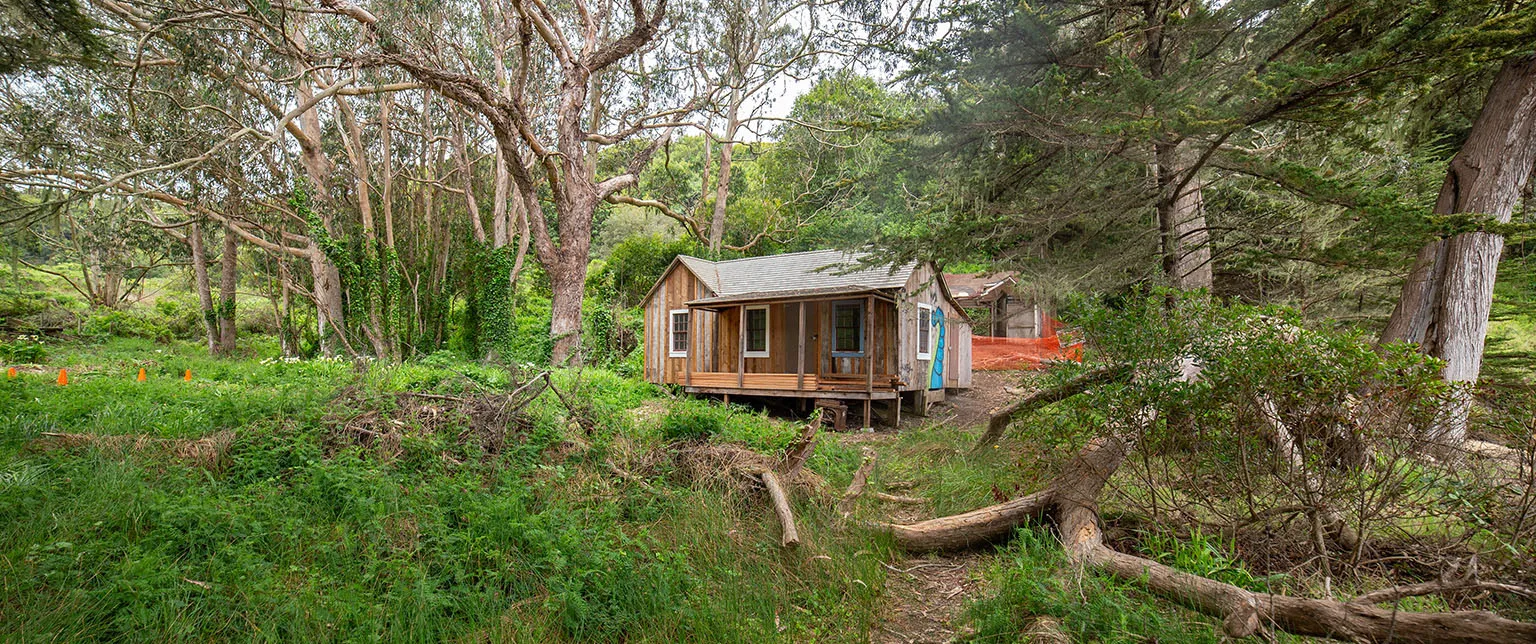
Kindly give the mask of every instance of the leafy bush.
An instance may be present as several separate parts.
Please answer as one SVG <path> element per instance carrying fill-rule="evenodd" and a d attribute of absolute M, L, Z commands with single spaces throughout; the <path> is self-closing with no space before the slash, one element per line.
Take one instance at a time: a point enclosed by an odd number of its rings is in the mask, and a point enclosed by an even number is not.
<path fill-rule="evenodd" d="M 697 243 L 690 238 L 667 239 L 658 233 L 648 236 L 639 236 L 628 238 L 616 246 L 603 267 L 610 276 L 619 303 L 624 306 L 637 305 L 673 260 L 679 255 L 700 252 Z"/>
<path fill-rule="evenodd" d="M 705 439 L 720 433 L 729 420 L 731 413 L 727 407 L 708 403 L 704 401 L 686 399 L 675 402 L 662 420 L 661 431 L 663 438 L 670 441 Z"/>
<path fill-rule="evenodd" d="M 11 363 L 44 363 L 47 359 L 48 353 L 42 337 L 33 335 L 20 335 L 10 342 L 0 341 L 0 361 Z"/>
<path fill-rule="evenodd" d="M 189 298 L 184 298 L 161 297 L 155 301 L 154 309 L 166 326 L 176 337 L 185 338 L 192 338 L 201 336 L 205 331 L 203 324 L 203 318 L 199 304 Z"/>
<path fill-rule="evenodd" d="M 37 334 L 47 332 L 52 333 L 74 325 L 79 318 L 74 309 L 81 306 L 77 299 L 69 295 L 32 291 L 0 295 L 0 329 L 18 333 Z"/>
<path fill-rule="evenodd" d="M 90 314 L 79 330 L 81 336 L 102 338 L 109 336 L 128 337 L 167 341 L 175 335 L 163 319 L 156 315 L 135 310 L 113 310 L 98 310 Z"/>

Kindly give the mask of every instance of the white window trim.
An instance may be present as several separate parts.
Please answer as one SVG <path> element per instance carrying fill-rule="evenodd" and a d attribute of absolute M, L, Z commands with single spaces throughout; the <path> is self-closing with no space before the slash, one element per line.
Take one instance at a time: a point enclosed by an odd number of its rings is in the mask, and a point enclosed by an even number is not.
<path fill-rule="evenodd" d="M 919 311 L 917 315 L 917 321 L 919 326 L 916 339 L 917 343 L 917 359 L 922 360 L 927 360 L 932 358 L 932 332 L 930 328 L 927 347 L 922 346 L 923 333 L 922 324 L 922 310 L 929 310 L 928 325 L 932 325 L 933 314 L 934 306 L 918 302 L 917 307 Z"/>
<path fill-rule="evenodd" d="M 668 338 L 668 357 L 687 357 L 688 353 L 687 349 L 680 351 L 676 350 L 675 333 L 675 316 L 680 313 L 688 316 L 689 324 L 688 340 L 691 345 L 692 337 L 691 310 L 687 309 L 675 309 L 669 311 L 667 320 Z"/>
<path fill-rule="evenodd" d="M 765 305 L 751 306 L 744 307 L 742 317 L 741 324 L 746 325 L 746 317 L 748 312 L 755 310 L 760 310 L 764 311 L 765 322 L 764 333 L 764 349 L 760 351 L 748 351 L 743 347 L 744 357 L 749 358 L 766 358 L 770 356 L 769 351 L 771 344 L 771 318 L 770 307 Z"/>

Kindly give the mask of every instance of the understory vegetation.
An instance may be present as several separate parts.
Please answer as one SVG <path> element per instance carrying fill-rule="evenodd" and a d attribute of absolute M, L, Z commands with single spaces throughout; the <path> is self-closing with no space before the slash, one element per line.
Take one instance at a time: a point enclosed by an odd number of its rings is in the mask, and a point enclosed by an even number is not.
<path fill-rule="evenodd" d="M 799 554 L 783 555 L 763 524 L 764 508 L 673 477 L 672 465 L 651 462 L 656 489 L 641 489 L 614 478 L 600 464 L 611 458 L 663 459 L 668 443 L 645 412 L 667 398 L 650 386 L 597 369 L 554 373 L 552 381 L 563 395 L 584 400 L 576 413 L 543 394 L 493 428 L 480 424 L 485 410 L 460 408 L 453 399 L 491 401 L 509 390 L 508 372 L 462 361 L 356 366 L 348 361 L 212 360 L 183 345 L 115 339 L 102 345 L 59 347 L 50 362 L 75 374 L 67 388 L 35 373 L 0 383 L 0 550 L 7 565 L 0 582 L 6 639 L 175 641 L 220 639 L 436 641 L 470 636 L 519 641 L 759 641 L 763 633 L 782 633 L 785 640 L 856 641 L 869 622 L 889 551 L 861 533 L 833 530 L 830 510 L 810 501 L 800 506 L 807 530 L 817 535 Z M 107 445 L 50 447 L 50 437 L 62 433 L 194 441 L 226 431 L 234 435 L 214 461 L 184 461 L 172 455 Z M 713 439 L 751 444 L 770 454 L 793 437 L 795 427 L 743 411 L 697 403 L 714 415 Z M 849 476 L 856 462 L 834 446 L 820 452 L 810 466 L 832 478 Z M 133 374 L 146 364 L 149 379 L 137 383 Z"/>

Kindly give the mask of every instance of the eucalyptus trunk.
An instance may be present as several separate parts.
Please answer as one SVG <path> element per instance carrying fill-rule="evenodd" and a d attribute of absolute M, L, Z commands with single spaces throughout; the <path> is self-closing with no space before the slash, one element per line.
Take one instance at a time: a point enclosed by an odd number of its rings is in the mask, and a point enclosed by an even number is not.
<path fill-rule="evenodd" d="M 225 231 L 221 259 L 220 292 L 220 300 L 217 312 L 219 340 L 215 348 L 217 354 L 226 356 L 235 352 L 237 336 L 235 320 L 236 296 L 238 281 L 237 267 L 238 253 L 238 238 L 234 233 Z"/>
<path fill-rule="evenodd" d="M 192 264 L 196 291 L 199 297 L 201 317 L 203 322 L 209 353 L 217 355 L 219 337 L 207 266 L 206 250 L 203 243 L 201 226 L 195 222 L 190 227 L 187 240 L 191 246 Z"/>

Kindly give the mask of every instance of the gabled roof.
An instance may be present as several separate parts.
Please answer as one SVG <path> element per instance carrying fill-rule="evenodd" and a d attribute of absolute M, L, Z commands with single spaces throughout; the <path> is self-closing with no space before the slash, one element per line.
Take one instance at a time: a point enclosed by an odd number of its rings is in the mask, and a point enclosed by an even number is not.
<path fill-rule="evenodd" d="M 913 262 L 895 267 L 863 267 L 857 263 L 865 254 L 831 250 L 819 250 L 714 262 L 688 256 L 679 256 L 680 260 L 712 289 L 717 297 L 753 293 L 856 287 L 870 289 L 901 288 L 906 284 L 917 264 Z"/>
<path fill-rule="evenodd" d="M 862 266 L 857 262 L 868 254 L 831 250 L 817 250 L 717 262 L 680 254 L 647 294 L 644 300 L 649 300 L 671 272 L 680 264 L 703 282 L 711 293 L 705 297 L 687 303 L 706 306 L 837 294 L 862 295 L 902 289 L 906 286 L 920 263 L 912 262 L 894 267 Z M 940 293 L 955 305 L 959 314 L 965 315 L 942 280 L 935 280 Z"/>
<path fill-rule="evenodd" d="M 944 274 L 944 281 L 955 298 L 982 301 L 989 301 L 991 297 L 1006 290 L 1007 286 L 1017 283 L 1016 274 L 1009 272 L 967 274 Z"/>

